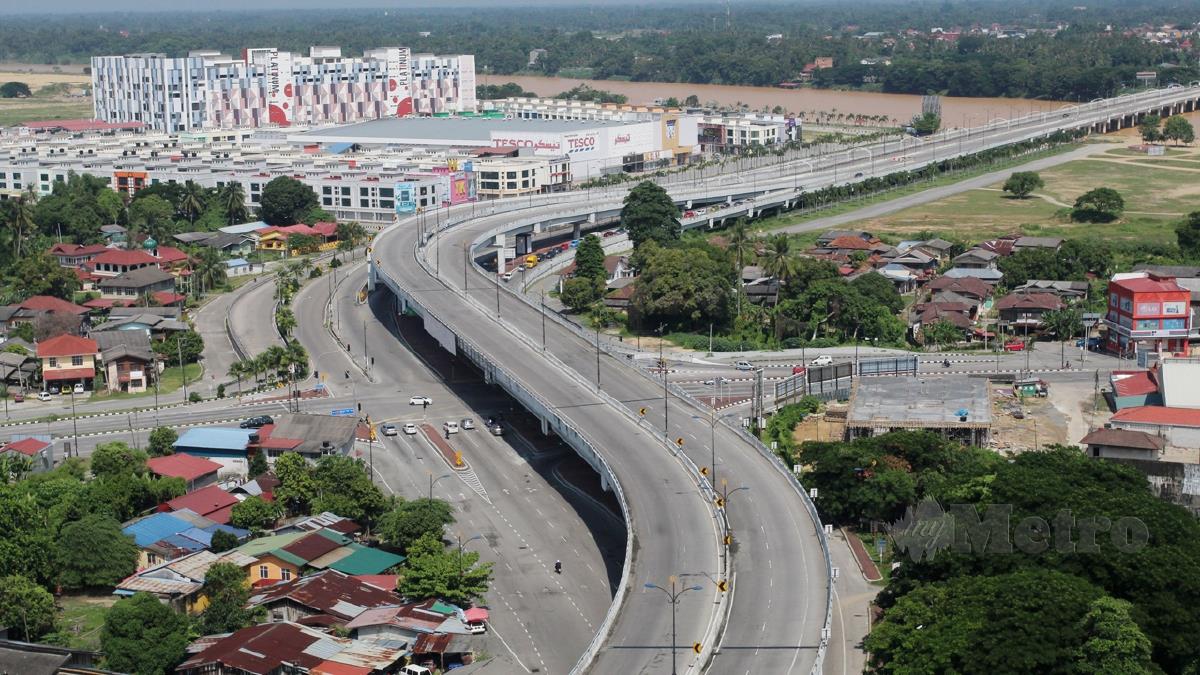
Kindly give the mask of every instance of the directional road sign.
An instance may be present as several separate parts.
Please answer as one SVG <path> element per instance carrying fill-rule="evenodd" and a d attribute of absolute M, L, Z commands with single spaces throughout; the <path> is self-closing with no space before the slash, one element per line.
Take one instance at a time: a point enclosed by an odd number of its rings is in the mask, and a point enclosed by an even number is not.
<path fill-rule="evenodd" d="M 344 408 L 342 409 L 338 409 L 332 410 L 330 414 L 333 416 L 351 416 L 355 415 L 355 408 Z"/>

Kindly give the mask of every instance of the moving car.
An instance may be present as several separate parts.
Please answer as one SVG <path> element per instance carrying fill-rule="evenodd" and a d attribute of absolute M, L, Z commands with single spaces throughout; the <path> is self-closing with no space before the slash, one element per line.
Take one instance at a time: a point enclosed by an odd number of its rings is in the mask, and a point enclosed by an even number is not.
<path fill-rule="evenodd" d="M 415 395 L 410 398 L 410 405 L 420 405 L 425 406 L 432 405 L 433 402 L 432 399 L 426 396 L 419 395 Z"/>
<path fill-rule="evenodd" d="M 460 429 L 459 424 L 457 421 L 450 420 L 445 422 L 443 426 L 444 430 L 447 435 L 452 434 L 458 433 Z"/>
<path fill-rule="evenodd" d="M 742 360 L 735 363 L 735 368 L 740 371 L 749 371 L 754 370 L 754 366 L 750 362 Z"/>
<path fill-rule="evenodd" d="M 512 271 L 508 271 L 501 275 L 503 281 L 507 282 L 511 280 L 513 276 L 513 272 Z"/>
<path fill-rule="evenodd" d="M 241 422 L 239 427 L 243 429 L 257 429 L 269 424 L 273 424 L 273 418 L 266 415 L 251 417 Z"/>
<path fill-rule="evenodd" d="M 488 429 L 490 433 L 494 436 L 503 436 L 503 429 L 502 425 L 498 422 L 493 422 L 488 425 Z"/>
<path fill-rule="evenodd" d="M 829 355 L 820 355 L 810 362 L 810 366 L 822 366 L 829 365 L 833 363 L 833 358 Z"/>
<path fill-rule="evenodd" d="M 406 435 L 415 435 L 417 432 L 417 427 L 414 422 L 404 423 L 403 430 Z"/>
<path fill-rule="evenodd" d="M 393 436 L 397 435 L 397 429 L 395 425 L 390 423 L 386 423 L 381 425 L 380 426 L 380 430 L 384 436 Z"/>
<path fill-rule="evenodd" d="M 24 401 L 24 393 L 19 391 L 13 394 L 13 403 L 20 403 Z"/>
<path fill-rule="evenodd" d="M 803 366 L 793 366 L 792 371 L 792 375 L 797 375 L 804 374 L 807 369 Z"/>
<path fill-rule="evenodd" d="M 472 418 L 463 418 L 460 423 L 462 430 L 471 430 L 475 429 L 475 424 Z"/>
<path fill-rule="evenodd" d="M 1025 351 L 1025 343 L 1020 340 L 1011 340 L 1005 344 L 1003 348 L 1005 351 L 1014 352 Z"/>
<path fill-rule="evenodd" d="M 50 401 L 52 397 L 50 393 L 46 391 L 42 391 L 38 393 L 37 397 L 39 401 Z"/>

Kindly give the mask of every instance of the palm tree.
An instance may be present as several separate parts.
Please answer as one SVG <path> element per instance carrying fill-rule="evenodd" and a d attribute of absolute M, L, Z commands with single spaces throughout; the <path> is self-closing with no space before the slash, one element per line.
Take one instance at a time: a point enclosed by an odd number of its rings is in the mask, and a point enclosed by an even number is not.
<path fill-rule="evenodd" d="M 199 282 L 200 287 L 198 291 L 202 293 L 212 289 L 224 282 L 226 277 L 224 264 L 219 253 L 215 249 L 208 247 L 200 247 L 194 255 L 193 279 Z"/>
<path fill-rule="evenodd" d="M 221 190 L 220 198 L 225 209 L 230 226 L 248 218 L 248 211 L 246 205 L 244 187 L 240 182 L 235 181 L 228 184 Z"/>
<path fill-rule="evenodd" d="M 15 255 L 19 258 L 21 254 L 21 248 L 24 238 L 35 229 L 36 225 L 34 219 L 34 209 L 37 199 L 37 195 L 31 188 L 15 200 L 15 205 L 11 209 L 9 225 L 13 231 L 15 242 Z"/>
<path fill-rule="evenodd" d="M 238 387 L 238 397 L 240 398 L 242 394 L 241 385 L 243 375 L 247 374 L 246 363 L 239 360 L 230 364 L 227 375 L 236 378 Z"/>
<path fill-rule="evenodd" d="M 761 256 L 764 270 L 783 284 L 796 273 L 796 261 L 790 249 L 790 243 L 786 234 L 776 234 L 769 239 Z"/>
<path fill-rule="evenodd" d="M 195 218 L 204 210 L 206 199 L 205 189 L 194 181 L 189 180 L 184 183 L 179 209 L 188 217 L 190 225 L 194 225 Z"/>

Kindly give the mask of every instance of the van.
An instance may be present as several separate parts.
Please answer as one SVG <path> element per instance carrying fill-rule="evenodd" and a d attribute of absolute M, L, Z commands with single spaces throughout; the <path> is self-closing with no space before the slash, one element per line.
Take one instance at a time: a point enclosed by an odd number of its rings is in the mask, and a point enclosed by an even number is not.
<path fill-rule="evenodd" d="M 460 429 L 459 422 L 451 420 L 444 423 L 444 430 L 447 435 L 452 434 L 458 433 Z"/>
<path fill-rule="evenodd" d="M 423 666 L 413 664 L 409 664 L 400 671 L 401 675 L 431 675 L 431 671 Z"/>

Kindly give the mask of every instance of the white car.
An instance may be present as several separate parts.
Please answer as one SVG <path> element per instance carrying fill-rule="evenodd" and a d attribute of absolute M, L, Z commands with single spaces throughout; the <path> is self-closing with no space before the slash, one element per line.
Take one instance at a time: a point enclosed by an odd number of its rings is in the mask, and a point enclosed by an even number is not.
<path fill-rule="evenodd" d="M 829 355 L 821 355 L 816 358 L 809 364 L 812 366 L 824 366 L 829 365 L 833 363 L 833 358 Z"/>
<path fill-rule="evenodd" d="M 430 397 L 417 395 L 410 398 L 410 405 L 414 406 L 419 405 L 423 406 L 432 405 L 433 401 Z"/>
<path fill-rule="evenodd" d="M 510 281 L 513 276 L 513 271 L 507 271 L 501 275 L 502 280 L 506 282 Z"/>
<path fill-rule="evenodd" d="M 486 624 L 483 622 L 469 622 L 464 624 L 468 632 L 474 635 L 486 633 Z"/>
<path fill-rule="evenodd" d="M 415 435 L 417 432 L 417 427 L 414 423 L 410 422 L 403 425 L 403 430 L 406 435 Z"/>
<path fill-rule="evenodd" d="M 395 425 L 390 423 L 386 423 L 379 426 L 383 436 L 395 436 L 397 433 L 397 429 Z"/>
<path fill-rule="evenodd" d="M 85 389 L 83 383 L 76 383 L 73 388 L 73 394 L 81 394 L 85 393 Z"/>
<path fill-rule="evenodd" d="M 44 402 L 53 400 L 51 394 L 47 391 L 42 391 L 37 394 L 37 399 Z"/>
<path fill-rule="evenodd" d="M 459 422 L 451 420 L 444 423 L 444 430 L 447 435 L 452 434 L 458 433 L 460 429 Z"/>
<path fill-rule="evenodd" d="M 739 361 L 735 363 L 735 368 L 740 371 L 750 371 L 755 369 L 753 365 L 747 361 Z"/>

